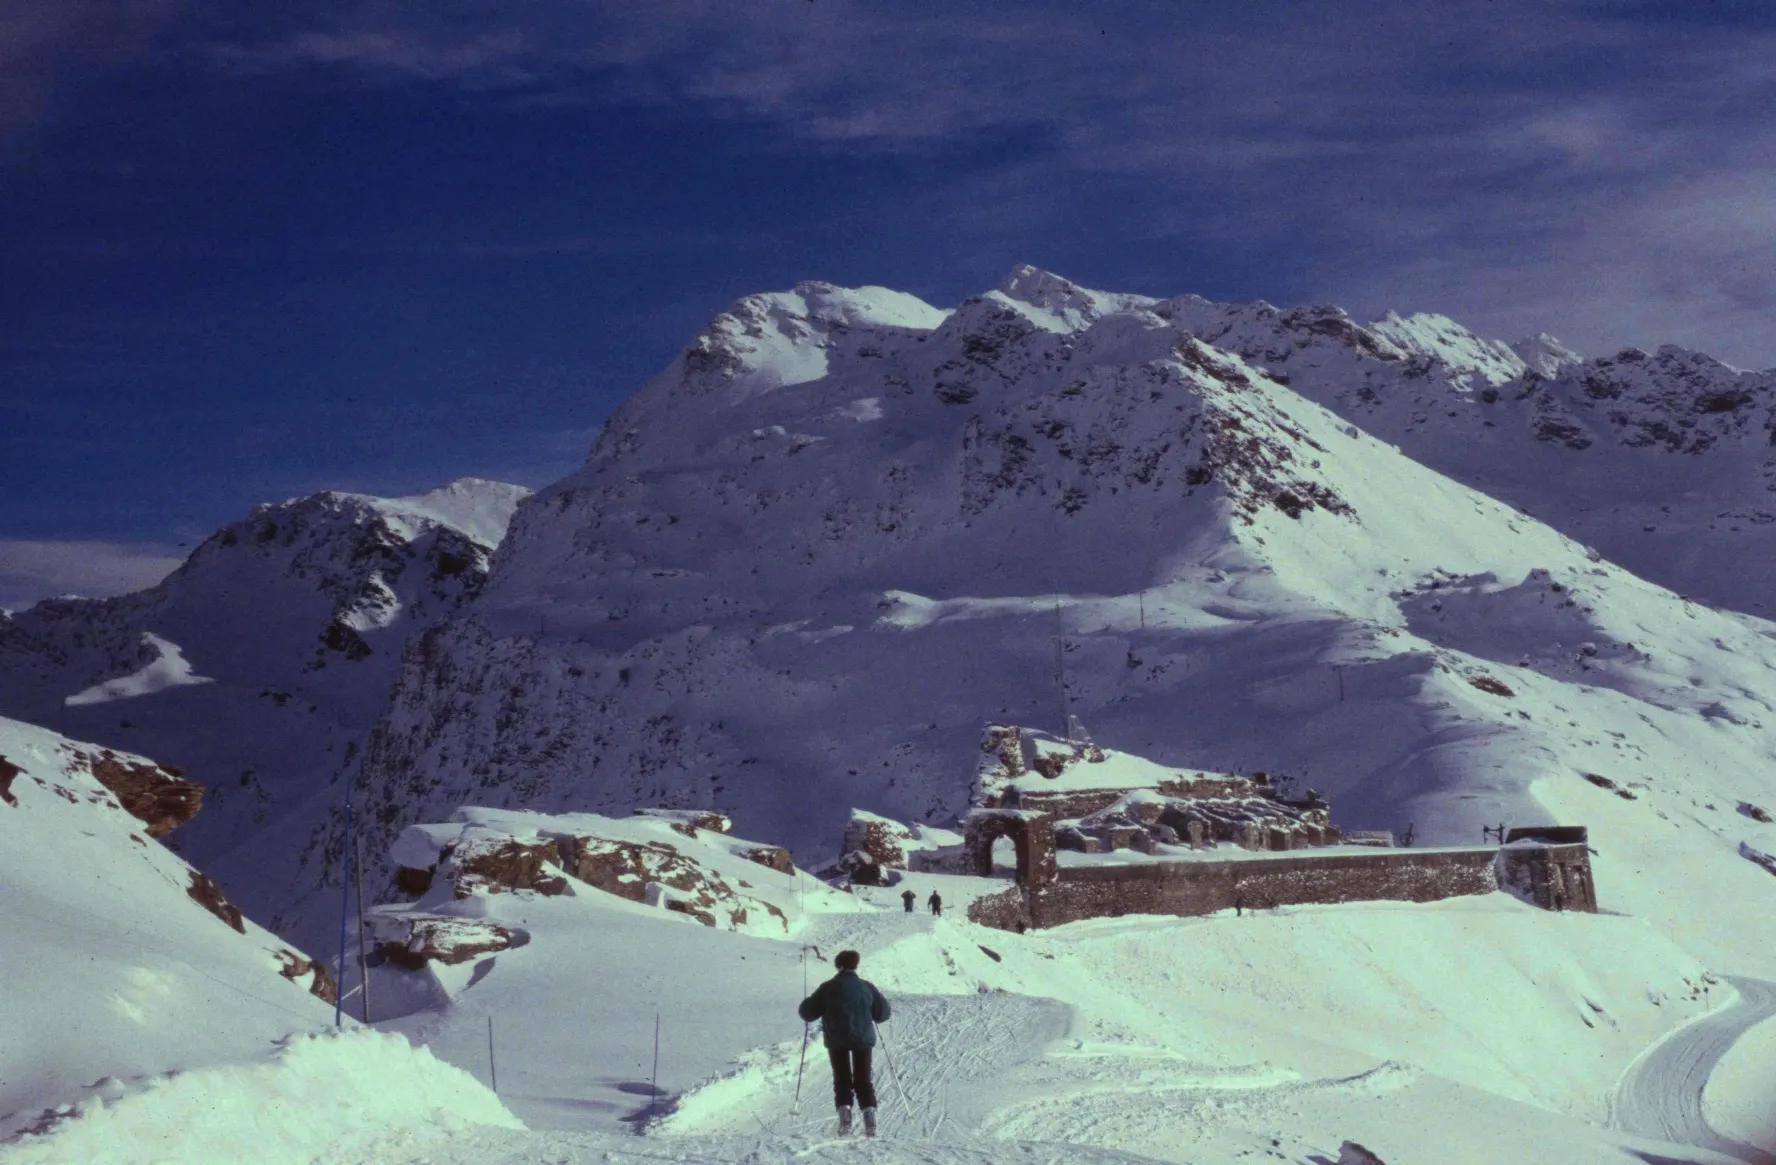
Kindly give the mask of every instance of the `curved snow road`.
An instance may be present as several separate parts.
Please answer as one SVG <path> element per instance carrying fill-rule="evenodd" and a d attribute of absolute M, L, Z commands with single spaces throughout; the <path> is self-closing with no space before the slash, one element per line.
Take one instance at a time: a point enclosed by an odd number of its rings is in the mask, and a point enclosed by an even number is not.
<path fill-rule="evenodd" d="M 1727 981 L 1739 992 L 1739 1000 L 1730 1007 L 1701 1018 L 1673 1032 L 1634 1063 L 1619 1082 L 1614 1103 L 1614 1124 L 1621 1130 L 1639 1136 L 1713 1150 L 1755 1165 L 1776 1165 L 1776 1154 L 1720 1136 L 1705 1122 L 1703 1096 L 1710 1074 L 1735 1041 L 1756 1024 L 1776 1015 L 1776 983 L 1730 976 Z"/>

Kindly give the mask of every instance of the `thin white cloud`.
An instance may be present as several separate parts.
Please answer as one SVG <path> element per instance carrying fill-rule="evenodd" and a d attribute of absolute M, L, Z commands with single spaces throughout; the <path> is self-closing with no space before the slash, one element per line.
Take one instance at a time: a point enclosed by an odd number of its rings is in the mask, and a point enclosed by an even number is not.
<path fill-rule="evenodd" d="M 640 104 L 773 127 L 762 148 L 903 153 L 1010 148 L 997 170 L 936 181 L 921 195 L 948 247 L 1023 259 L 1042 230 L 1072 231 L 1083 214 L 1114 221 L 1090 232 L 1128 244 L 1158 238 L 1262 256 L 1264 292 L 1450 312 L 1489 332 L 1552 330 L 1591 350 L 1681 338 L 1742 364 L 1776 364 L 1776 266 L 1767 262 L 1776 125 L 1761 114 L 1776 103 L 1769 28 L 1650 22 L 1678 10 L 1527 0 L 1371 0 L 1360 11 L 1286 2 L 1260 6 L 1043 3 L 956 5 L 926 1 L 735 4 L 730 0 L 605 0 L 600 4 L 499 0 L 450 12 L 408 0 L 317 8 L 309 29 L 207 46 L 211 59 L 244 72 L 317 68 L 376 84 L 413 80 L 501 92 L 503 100 Z M 1183 270 L 1166 290 L 1195 290 Z"/>
<path fill-rule="evenodd" d="M 0 607 L 17 610 L 46 598 L 70 594 L 92 597 L 108 597 L 127 593 L 155 585 L 184 560 L 173 547 L 164 544 L 100 541 L 0 540 Z"/>
<path fill-rule="evenodd" d="M 179 0 L 0 0 L 0 146 L 6 146 L 41 120 L 57 85 L 84 68 L 112 65 L 141 55 L 179 10 Z"/>

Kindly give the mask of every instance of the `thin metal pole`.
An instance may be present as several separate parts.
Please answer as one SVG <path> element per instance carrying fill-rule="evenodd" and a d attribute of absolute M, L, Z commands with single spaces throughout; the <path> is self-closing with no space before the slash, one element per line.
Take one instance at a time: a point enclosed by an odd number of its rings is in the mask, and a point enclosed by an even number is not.
<path fill-rule="evenodd" d="M 367 965 L 365 909 L 363 892 L 361 837 L 354 837 L 353 842 L 353 860 L 359 929 L 358 938 L 358 961 L 360 972 L 362 1021 L 366 1024 L 371 1023 L 370 994 Z"/>
<path fill-rule="evenodd" d="M 342 887 L 338 974 L 336 988 L 336 1009 L 335 1022 L 336 1028 L 342 1026 L 342 1018 L 344 991 L 344 971 L 346 964 L 346 943 L 351 884 L 350 867 L 352 838 L 350 785 L 348 780 L 344 804 L 344 838 L 342 846 L 340 870 Z"/>
<path fill-rule="evenodd" d="M 657 1106 L 658 1092 L 657 1082 L 658 1074 L 660 1028 L 660 1016 L 657 1009 L 654 1033 L 654 1047 L 652 1076 L 650 1083 L 650 1103 L 649 1114 L 651 1119 Z"/>
<path fill-rule="evenodd" d="M 498 1090 L 497 1083 L 497 1067 L 495 1054 L 494 1033 L 494 1021 L 491 1012 L 487 1016 L 488 1041 L 490 1068 L 490 1079 L 492 1091 L 497 1095 Z"/>
<path fill-rule="evenodd" d="M 1056 633 L 1055 639 L 1056 651 L 1058 693 L 1061 713 L 1061 726 L 1060 739 L 1071 741 L 1071 728 L 1065 680 L 1063 626 L 1060 600 L 1057 596 L 1055 603 Z"/>

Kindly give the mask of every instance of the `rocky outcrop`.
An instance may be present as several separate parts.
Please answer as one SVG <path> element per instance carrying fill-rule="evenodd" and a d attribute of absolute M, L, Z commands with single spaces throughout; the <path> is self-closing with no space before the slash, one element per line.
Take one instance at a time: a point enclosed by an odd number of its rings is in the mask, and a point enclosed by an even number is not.
<path fill-rule="evenodd" d="M 746 859 L 781 873 L 794 875 L 793 859 L 790 851 L 785 847 L 770 845 L 751 847 L 742 854 Z"/>
<path fill-rule="evenodd" d="M 187 893 L 196 902 L 237 932 L 245 933 L 245 929 L 242 912 L 226 898 L 219 886 L 205 874 L 192 869 Z"/>
<path fill-rule="evenodd" d="M 846 854 L 861 853 L 872 863 L 883 868 L 902 869 L 906 867 L 908 843 L 915 842 L 909 827 L 881 816 L 854 809 L 843 836 L 842 849 Z"/>
<path fill-rule="evenodd" d="M 463 842 L 451 851 L 445 864 L 455 897 L 460 899 L 483 893 L 530 891 L 549 896 L 572 893 L 560 872 L 563 862 L 560 847 L 554 839 L 531 842 L 483 838 Z"/>
<path fill-rule="evenodd" d="M 11 794 L 11 785 L 13 780 L 23 773 L 23 769 L 7 761 L 4 756 L 0 756 L 0 801 L 14 807 L 18 807 L 18 800 Z"/>
<path fill-rule="evenodd" d="M 948 872 L 957 861 L 962 838 L 954 832 L 925 825 L 912 826 L 866 811 L 853 808 L 842 837 L 840 858 L 818 872 L 823 879 L 862 885 L 893 884 L 899 880 L 899 872 L 910 868 L 930 872 Z"/>
<path fill-rule="evenodd" d="M 337 982 L 330 968 L 323 962 L 310 959 L 293 950 L 286 948 L 275 953 L 280 965 L 280 974 L 285 978 L 299 983 L 306 978 L 309 993 L 328 1003 L 336 1003 L 338 995 Z"/>
<path fill-rule="evenodd" d="M 461 961 L 506 940 L 488 928 L 493 922 L 468 914 L 498 911 L 497 899 L 506 895 L 586 896 L 591 890 L 690 918 L 710 927 L 774 935 L 787 933 L 790 911 L 803 895 L 788 849 L 732 838 L 727 816 L 706 810 L 645 809 L 625 819 L 591 814 L 550 815 L 464 808 L 448 823 L 412 826 L 398 838 L 393 853 L 399 888 L 419 901 L 374 907 L 379 944 L 400 946 L 407 966 L 426 962 L 435 948 Z M 434 919 L 462 919 L 455 931 Z"/>
<path fill-rule="evenodd" d="M 635 810 L 636 815 L 666 821 L 672 829 L 688 837 L 695 838 L 699 829 L 724 834 L 731 832 L 733 821 L 725 815 L 711 810 L 693 810 L 646 807 Z"/>
<path fill-rule="evenodd" d="M 375 949 L 381 957 L 402 967 L 418 969 L 430 961 L 450 965 L 466 962 L 484 955 L 526 945 L 530 940 L 527 932 L 480 919 L 422 913 L 375 916 L 373 927 Z"/>
<path fill-rule="evenodd" d="M 108 748 L 95 757 L 83 752 L 74 753 L 74 762 L 85 766 L 99 782 L 114 793 L 125 810 L 144 822 L 151 837 L 162 838 L 194 817 L 202 807 L 204 791 L 201 785 L 182 779 L 182 771 L 156 764 L 124 761 Z"/>

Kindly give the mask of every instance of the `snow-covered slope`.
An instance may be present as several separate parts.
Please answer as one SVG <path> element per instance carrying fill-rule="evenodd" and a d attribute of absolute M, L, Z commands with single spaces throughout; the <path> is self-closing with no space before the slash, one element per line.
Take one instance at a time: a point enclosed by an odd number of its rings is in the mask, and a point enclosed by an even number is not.
<path fill-rule="evenodd" d="M 217 884 L 154 839 L 195 808 L 195 791 L 149 759 L 108 751 L 10 720 L 0 720 L 0 1027 L 0 1137 L 39 1123 L 45 1109 L 125 1089 L 133 1078 L 262 1056 L 279 1039 L 332 1025 L 331 978 L 300 953 L 240 914 Z"/>
<path fill-rule="evenodd" d="M 943 824 L 965 805 L 980 728 L 987 722 L 1060 723 L 1063 703 L 1108 745 L 1195 770 L 1285 772 L 1327 794 L 1344 826 L 1406 828 L 1427 841 L 1479 841 L 1482 824 L 1570 821 L 1594 824 L 1604 904 L 1646 915 L 1705 957 L 1750 970 L 1772 956 L 1728 918 L 1739 904 L 1767 901 L 1776 884 L 1736 848 L 1768 831 L 1732 807 L 1776 800 L 1770 766 L 1776 627 L 1684 602 L 1549 527 L 1420 464 L 1296 389 L 1348 406 L 1326 386 L 1372 381 L 1382 422 L 1413 416 L 1384 393 L 1419 378 L 1427 398 L 1464 397 L 1438 433 L 1486 433 L 1487 394 L 1524 370 L 1517 351 L 1421 316 L 1367 331 L 1334 309 L 1274 310 L 1103 294 L 1022 267 L 997 288 L 943 315 L 881 292 L 816 286 L 741 301 L 614 415 L 584 468 L 522 504 L 480 600 L 408 651 L 391 711 L 372 737 L 363 775 L 385 841 L 400 822 L 438 818 L 461 802 L 614 812 L 661 801 L 728 810 L 743 834 L 790 843 L 802 864 L 834 845 L 851 806 Z"/>
<path fill-rule="evenodd" d="M 0 619 L 0 712 L 114 747 L 149 753 L 181 766 L 208 789 L 207 812 L 179 837 L 180 851 L 237 887 L 247 909 L 268 921 L 287 909 L 303 843 L 316 815 L 329 811 L 336 775 L 383 707 L 402 647 L 409 637 L 445 618 L 479 590 L 492 550 L 525 489 L 501 483 L 465 479 L 417 498 L 389 499 L 330 492 L 261 507 L 207 539 L 175 573 L 151 589 L 109 600 L 52 600 Z"/>
<path fill-rule="evenodd" d="M 1425 465 L 1520 508 L 1648 579 L 1696 599 L 1754 613 L 1775 609 L 1762 579 L 1776 563 L 1776 451 L 1776 371 L 1744 372 L 1696 352 L 1668 345 L 1651 354 L 1632 349 L 1586 361 L 1545 333 L 1509 346 L 1482 338 L 1441 316 L 1389 317 L 1363 328 L 1335 307 L 1276 309 L 1267 304 L 1215 304 L 1190 297 L 1164 305 L 1174 322 L 1211 343 L 1263 365 L 1291 388 L 1327 406 Z"/>

